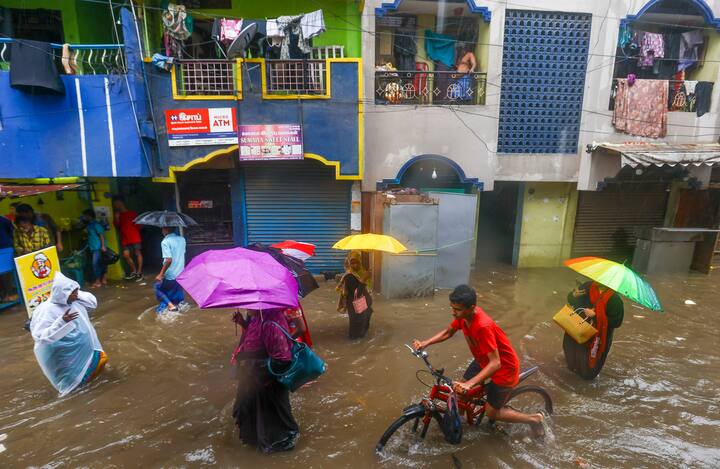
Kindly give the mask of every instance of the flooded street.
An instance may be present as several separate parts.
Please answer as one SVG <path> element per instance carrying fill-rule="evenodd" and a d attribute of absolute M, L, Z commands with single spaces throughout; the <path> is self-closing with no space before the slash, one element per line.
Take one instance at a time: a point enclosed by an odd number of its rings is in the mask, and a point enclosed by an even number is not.
<path fill-rule="evenodd" d="M 666 313 L 653 313 L 625 302 L 625 322 L 617 332 L 607 364 L 596 381 L 588 383 L 566 370 L 562 350 L 562 332 L 551 320 L 579 276 L 566 269 L 516 270 L 504 266 L 481 269 L 473 278 L 482 306 L 508 334 L 520 356 L 523 368 L 538 364 L 542 370 L 526 382 L 544 386 L 554 398 L 555 410 L 547 440 L 542 444 L 524 438 L 522 432 L 505 435 L 480 427 L 467 429 L 459 446 L 446 445 L 437 427 L 431 427 L 427 440 L 400 454 L 389 447 L 384 460 L 374 455 L 374 446 L 386 427 L 410 404 L 418 401 L 427 389 L 414 376 L 423 365 L 403 346 L 414 338 L 426 338 L 451 322 L 446 292 L 440 291 L 432 298 L 386 301 L 377 299 L 368 339 L 352 342 L 347 339 L 347 318 L 335 311 L 334 282 L 323 284 L 303 302 L 317 351 L 330 368 L 318 382 L 290 396 L 302 434 L 294 452 L 267 457 L 241 445 L 230 414 L 236 386 L 229 359 L 237 340 L 229 312 L 194 309 L 174 317 L 156 318 L 150 284 L 143 287 L 124 284 L 101 291 L 94 323 L 109 360 L 105 372 L 87 388 L 61 400 L 42 374 L 33 356 L 31 336 L 23 331 L 24 311 L 0 312 L 0 439 L 6 450 L 0 453 L 0 467 L 196 467 L 207 465 L 222 467 L 475 467 L 630 467 L 720 467 L 720 354 L 718 274 L 650 279 L 664 304 Z M 470 358 L 465 341 L 459 336 L 429 349 L 431 362 L 461 375 Z"/>

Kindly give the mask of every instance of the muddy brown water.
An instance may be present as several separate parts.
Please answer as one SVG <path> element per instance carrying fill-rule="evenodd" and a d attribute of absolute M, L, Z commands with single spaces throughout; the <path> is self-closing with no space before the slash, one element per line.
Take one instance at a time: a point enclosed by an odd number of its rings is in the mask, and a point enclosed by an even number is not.
<path fill-rule="evenodd" d="M 103 375 L 86 389 L 59 400 L 34 360 L 31 337 L 22 330 L 23 311 L 0 312 L 0 451 L 0 467 L 239 467 L 562 467 L 720 467 L 720 353 L 718 276 L 690 275 L 651 279 L 668 311 L 660 315 L 625 303 L 625 323 L 616 333 L 610 357 L 598 380 L 589 383 L 566 371 L 561 350 L 561 332 L 550 320 L 579 276 L 563 269 L 516 270 L 499 266 L 479 269 L 471 282 L 481 293 L 480 305 L 506 330 L 519 353 L 524 368 L 538 363 L 542 371 L 527 381 L 544 386 L 554 398 L 555 411 L 545 443 L 530 441 L 520 428 L 506 435 L 480 427 L 468 428 L 460 446 L 447 445 L 436 428 L 430 430 L 427 440 L 396 451 L 390 446 L 382 459 L 372 450 L 383 431 L 405 406 L 418 401 L 427 389 L 414 376 L 421 365 L 402 344 L 426 337 L 449 324 L 450 316 L 445 290 L 430 298 L 377 302 L 368 339 L 348 341 L 346 317 L 336 312 L 333 285 L 327 284 L 304 301 L 317 351 L 329 363 L 329 371 L 316 383 L 292 395 L 292 405 L 302 433 L 295 451 L 267 457 L 239 444 L 230 414 L 236 384 L 229 358 L 237 340 L 229 312 L 191 310 L 181 315 L 160 319 L 155 316 L 150 286 L 116 285 L 99 292 L 100 306 L 93 319 L 110 361 Z M 470 359 L 464 339 L 458 337 L 429 349 L 433 363 L 459 374 Z M 698 304 L 685 305 L 687 298 Z"/>

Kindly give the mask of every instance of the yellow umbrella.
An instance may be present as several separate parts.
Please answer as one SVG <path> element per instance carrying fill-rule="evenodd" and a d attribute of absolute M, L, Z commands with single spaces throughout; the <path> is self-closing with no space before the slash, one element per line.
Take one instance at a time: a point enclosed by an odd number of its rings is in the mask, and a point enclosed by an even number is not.
<path fill-rule="evenodd" d="M 392 236 L 378 234 L 366 233 L 347 236 L 334 244 L 333 249 L 346 250 L 375 250 L 398 254 L 408 249 Z"/>

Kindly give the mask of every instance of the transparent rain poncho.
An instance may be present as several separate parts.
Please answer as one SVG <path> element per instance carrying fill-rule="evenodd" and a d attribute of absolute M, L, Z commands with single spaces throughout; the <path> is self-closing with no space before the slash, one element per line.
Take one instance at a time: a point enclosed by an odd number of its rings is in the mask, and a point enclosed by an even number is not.
<path fill-rule="evenodd" d="M 103 351 L 88 315 L 88 309 L 95 309 L 98 301 L 91 293 L 80 291 L 77 300 L 68 305 L 68 298 L 73 291 L 79 288 L 79 284 L 58 272 L 55 277 L 50 298 L 35 309 L 30 326 L 30 330 L 35 342 L 34 351 L 39 364 L 47 378 L 63 397 L 80 384 L 92 361 L 95 351 Z M 66 323 L 62 317 L 68 309 L 78 314 L 77 318 Z"/>

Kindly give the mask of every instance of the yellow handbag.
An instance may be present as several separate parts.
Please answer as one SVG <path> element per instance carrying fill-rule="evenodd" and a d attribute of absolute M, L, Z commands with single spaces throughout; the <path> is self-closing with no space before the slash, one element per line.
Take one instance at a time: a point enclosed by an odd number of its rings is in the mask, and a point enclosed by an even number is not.
<path fill-rule="evenodd" d="M 598 333 L 598 330 L 590 324 L 588 320 L 574 310 L 566 304 L 559 312 L 554 315 L 553 320 L 570 336 L 579 344 L 583 344 L 593 337 Z"/>

